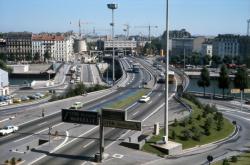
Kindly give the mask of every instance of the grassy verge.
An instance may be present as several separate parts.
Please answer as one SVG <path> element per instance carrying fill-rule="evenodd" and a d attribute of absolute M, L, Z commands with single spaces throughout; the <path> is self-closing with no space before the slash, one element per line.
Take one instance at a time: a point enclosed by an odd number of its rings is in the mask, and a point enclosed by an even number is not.
<path fill-rule="evenodd" d="M 148 89 L 142 89 L 140 90 L 136 93 L 135 94 L 128 97 L 124 99 L 120 100 L 109 106 L 106 108 L 122 109 L 127 106 L 134 103 L 136 101 L 140 99 L 141 97 L 141 96 L 145 95 L 148 91 Z"/>
<path fill-rule="evenodd" d="M 228 164 L 224 163 L 224 164 L 229 165 L 249 165 L 250 163 L 250 152 L 245 153 L 238 156 L 235 156 L 237 160 L 235 162 L 232 157 L 229 159 L 228 160 Z M 223 165 L 223 161 L 218 161 L 220 162 L 213 163 L 213 165 Z"/>
<path fill-rule="evenodd" d="M 231 122 L 224 118 L 221 113 L 219 113 L 215 107 L 208 106 L 202 107 L 198 106 L 192 102 L 188 100 L 184 99 L 186 103 L 190 105 L 193 110 L 190 116 L 183 120 L 178 122 L 177 120 L 172 124 L 170 125 L 169 130 L 169 137 L 171 141 L 174 141 L 182 144 L 184 149 L 190 148 L 220 140 L 229 136 L 234 130 L 234 126 Z M 161 156 L 165 154 L 152 147 L 150 144 L 154 143 L 162 139 L 163 133 L 161 129 L 160 135 L 152 137 L 149 142 L 144 145 L 143 150 L 149 152 L 154 153 Z"/>

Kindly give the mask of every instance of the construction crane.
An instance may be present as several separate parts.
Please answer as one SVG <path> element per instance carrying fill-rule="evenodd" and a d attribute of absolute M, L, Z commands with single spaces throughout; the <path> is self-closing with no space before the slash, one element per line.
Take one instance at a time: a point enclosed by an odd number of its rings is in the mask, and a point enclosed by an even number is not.
<path fill-rule="evenodd" d="M 250 36 L 250 19 L 248 19 L 247 22 L 247 36 Z"/>
<path fill-rule="evenodd" d="M 126 32 L 126 39 L 130 38 L 129 37 L 129 35 L 130 25 L 128 24 L 124 24 L 125 28 L 123 31 Z"/>
<path fill-rule="evenodd" d="M 152 25 L 148 25 L 146 26 L 135 26 L 135 28 L 147 28 L 149 33 L 148 36 L 149 41 L 151 42 L 151 29 L 154 28 L 158 28 L 158 26 Z"/>
<path fill-rule="evenodd" d="M 73 24 L 74 25 L 78 26 L 79 28 L 79 38 L 83 37 L 82 36 L 81 27 L 82 29 L 81 25 L 91 24 L 92 23 L 88 22 L 81 21 L 80 18 L 77 24 Z M 69 23 L 72 25 L 72 23 L 72 22 Z"/>

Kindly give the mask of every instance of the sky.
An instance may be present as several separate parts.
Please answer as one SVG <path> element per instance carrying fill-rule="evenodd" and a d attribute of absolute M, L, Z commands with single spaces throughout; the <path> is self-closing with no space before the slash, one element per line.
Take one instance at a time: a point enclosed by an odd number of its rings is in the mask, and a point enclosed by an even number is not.
<path fill-rule="evenodd" d="M 162 34 L 165 28 L 166 16 L 166 0 L 0 0 L 0 32 L 21 31 L 30 31 L 35 33 L 42 32 L 63 32 L 71 30 L 78 32 L 78 21 L 81 20 L 82 24 L 82 32 L 86 34 L 92 34 L 94 29 L 97 34 L 110 34 L 111 29 L 110 25 L 112 17 L 111 12 L 107 7 L 107 3 L 117 3 L 119 8 L 115 10 L 115 34 L 124 34 L 124 24 L 130 24 L 130 33 L 136 35 L 148 35 L 148 31 L 146 27 L 147 25 L 157 26 L 157 28 L 152 28 L 152 35 L 157 36 Z M 247 19 L 250 19 L 250 0 L 169 0 L 169 25 L 171 30 L 178 30 L 183 28 L 195 35 L 213 35 L 230 33 L 231 34 L 246 34 L 247 28 Z"/>

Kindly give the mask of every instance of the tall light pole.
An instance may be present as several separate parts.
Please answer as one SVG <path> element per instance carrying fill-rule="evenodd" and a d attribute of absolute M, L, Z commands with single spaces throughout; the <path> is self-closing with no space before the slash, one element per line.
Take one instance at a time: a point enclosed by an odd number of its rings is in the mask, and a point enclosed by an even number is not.
<path fill-rule="evenodd" d="M 113 70 L 112 69 L 113 73 L 112 78 L 113 82 L 113 86 L 115 82 L 115 55 L 114 40 L 114 10 L 118 8 L 118 4 L 110 3 L 112 4 L 107 4 L 107 7 L 112 10 L 112 23 L 110 24 L 112 27 L 112 40 L 113 54 L 112 58 Z"/>
<path fill-rule="evenodd" d="M 163 141 L 166 145 L 168 142 L 168 107 L 169 109 L 168 102 L 168 87 L 169 79 L 168 75 L 169 69 L 169 26 L 168 9 L 168 0 L 166 0 L 166 48 L 165 65 L 165 80 L 166 78 L 165 85 L 165 102 L 164 125 L 164 132 Z"/>

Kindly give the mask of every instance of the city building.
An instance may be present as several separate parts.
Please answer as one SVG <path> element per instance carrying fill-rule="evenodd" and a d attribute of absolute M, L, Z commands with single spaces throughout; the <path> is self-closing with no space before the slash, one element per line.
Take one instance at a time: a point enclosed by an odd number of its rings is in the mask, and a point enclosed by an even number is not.
<path fill-rule="evenodd" d="M 191 34 L 190 33 L 185 30 L 187 29 L 183 29 L 179 30 L 173 30 L 169 32 L 169 37 L 170 39 L 177 38 L 190 38 L 191 36 Z"/>
<path fill-rule="evenodd" d="M 245 60 L 249 60 L 250 58 L 250 36 L 241 36 L 239 42 L 239 47 L 240 59 L 244 64 Z"/>
<path fill-rule="evenodd" d="M 239 41 L 240 37 L 239 35 L 227 34 L 223 35 L 218 35 L 213 41 L 213 55 L 216 55 L 222 57 L 220 58 L 224 58 L 226 56 L 236 57 L 240 55 L 239 50 L 240 45 Z"/>
<path fill-rule="evenodd" d="M 5 35 L 6 43 L 7 55 L 9 60 L 12 61 L 22 61 L 26 60 L 27 56 L 31 55 L 32 51 L 32 33 L 24 32 L 10 32 L 12 33 L 7 33 L 6 37 Z"/>
<path fill-rule="evenodd" d="M 202 45 L 206 40 L 207 39 L 203 36 L 196 36 L 198 37 L 194 37 L 193 42 L 193 50 L 192 51 L 197 53 L 201 53 L 202 49 Z"/>
<path fill-rule="evenodd" d="M 58 35 L 43 34 L 41 35 L 33 35 L 32 38 L 32 54 L 33 58 L 39 52 L 40 60 L 44 60 L 44 56 L 45 52 L 49 52 L 50 56 L 51 56 L 51 60 L 58 61 L 70 61 L 74 59 L 73 54 L 73 45 L 74 41 L 72 37 L 71 36 L 65 37 L 61 35 L 57 36 Z"/>
<path fill-rule="evenodd" d="M 5 70 L 0 69 L 0 96 L 10 95 L 9 94 L 9 81 L 8 72 L 4 71 Z"/>
<path fill-rule="evenodd" d="M 201 55 L 204 56 L 209 55 L 211 58 L 213 54 L 213 46 L 211 42 L 204 42 L 202 45 L 201 51 Z"/>
<path fill-rule="evenodd" d="M 2 38 L 0 38 L 0 53 L 7 53 L 6 40 Z"/>
<path fill-rule="evenodd" d="M 172 38 L 174 39 L 170 39 L 170 44 L 169 42 L 170 48 L 169 47 L 170 52 L 170 55 L 191 55 L 193 51 L 193 42 L 194 38 Z"/>
<path fill-rule="evenodd" d="M 108 54 L 112 54 L 113 48 L 114 47 L 117 53 L 115 54 L 119 54 L 119 52 L 123 52 L 127 54 L 127 53 L 132 54 L 135 50 L 137 46 L 137 42 L 136 41 L 126 40 L 114 40 L 114 42 L 111 40 L 105 41 L 99 40 L 97 43 L 98 50 L 100 50 L 104 51 Z"/>

